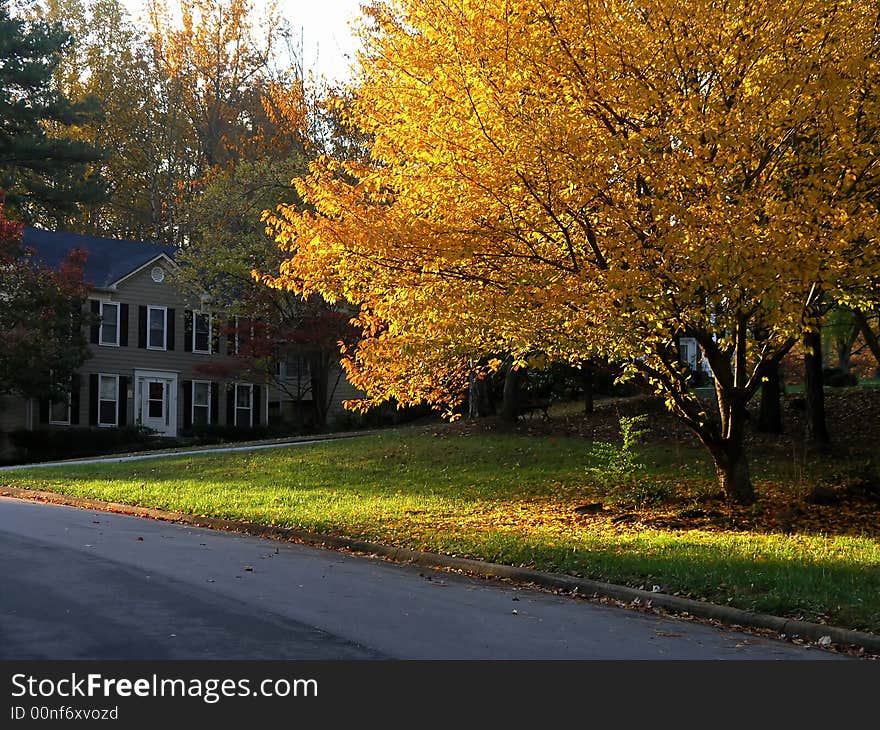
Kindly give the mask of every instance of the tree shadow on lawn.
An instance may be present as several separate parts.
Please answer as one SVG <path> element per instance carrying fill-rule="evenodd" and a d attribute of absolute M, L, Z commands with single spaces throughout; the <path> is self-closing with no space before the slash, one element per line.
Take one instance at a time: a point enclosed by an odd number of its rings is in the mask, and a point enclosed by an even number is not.
<path fill-rule="evenodd" d="M 802 558 L 796 539 L 757 540 L 749 535 L 729 536 L 720 545 L 702 536 L 642 534 L 624 540 L 599 538 L 563 544 L 557 539 L 492 531 L 470 538 L 449 539 L 440 546 L 443 552 L 474 557 L 652 590 L 656 586 L 659 591 L 755 611 L 872 631 L 880 631 L 880 606 L 875 597 L 880 594 L 880 547 L 868 540 L 844 539 L 832 543 L 821 557 Z M 802 542 L 815 542 L 816 538 L 802 537 Z"/>

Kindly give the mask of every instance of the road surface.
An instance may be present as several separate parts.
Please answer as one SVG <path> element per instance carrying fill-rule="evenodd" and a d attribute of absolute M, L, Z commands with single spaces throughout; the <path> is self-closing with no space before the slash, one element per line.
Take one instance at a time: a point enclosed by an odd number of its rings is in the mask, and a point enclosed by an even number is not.
<path fill-rule="evenodd" d="M 835 658 L 833 654 L 755 636 L 488 581 L 287 543 L 96 511 L 0 498 L 0 659 L 357 659 L 366 658 L 437 659 L 802 659 Z"/>

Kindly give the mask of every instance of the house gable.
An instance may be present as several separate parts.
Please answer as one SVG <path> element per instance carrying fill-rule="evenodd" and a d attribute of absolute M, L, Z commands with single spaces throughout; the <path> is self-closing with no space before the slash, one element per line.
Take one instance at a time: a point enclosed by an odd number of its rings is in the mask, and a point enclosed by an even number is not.
<path fill-rule="evenodd" d="M 99 290 L 111 288 L 127 277 L 147 266 L 158 258 L 163 257 L 173 265 L 174 249 L 147 242 L 104 238 L 25 227 L 23 231 L 23 244 L 32 250 L 45 265 L 56 268 L 67 258 L 72 250 L 77 249 L 85 251 L 87 255 L 84 272 L 85 282 Z"/>
<path fill-rule="evenodd" d="M 165 283 L 173 274 L 173 270 L 178 266 L 166 253 L 162 252 L 108 285 L 108 288 L 115 289 L 131 278 L 139 275 L 148 270 L 150 278 L 154 283 L 159 284 Z M 161 271 L 161 278 L 157 278 L 156 271 Z"/>

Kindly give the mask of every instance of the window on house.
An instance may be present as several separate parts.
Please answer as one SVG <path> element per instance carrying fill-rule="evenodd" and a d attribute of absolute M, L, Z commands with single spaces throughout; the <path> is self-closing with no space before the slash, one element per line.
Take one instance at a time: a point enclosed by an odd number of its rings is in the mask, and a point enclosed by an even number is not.
<path fill-rule="evenodd" d="M 208 381 L 193 381 L 192 386 L 192 424 L 198 426 L 204 426 L 209 424 L 211 420 L 211 383 Z"/>
<path fill-rule="evenodd" d="M 309 377 L 309 365 L 307 359 L 301 356 L 296 356 L 285 361 L 285 375 L 289 378 L 304 379 Z"/>
<path fill-rule="evenodd" d="M 163 382 L 151 381 L 148 384 L 148 417 L 152 419 L 160 419 L 164 417 L 165 391 L 165 385 Z"/>
<path fill-rule="evenodd" d="M 687 364 L 688 360 L 688 343 L 681 338 L 678 342 L 678 356 L 679 362 L 683 364 Z"/>
<path fill-rule="evenodd" d="M 692 338 L 681 338 L 678 343 L 679 357 L 680 362 L 692 369 L 696 369 L 697 363 L 697 346 L 696 341 Z"/>
<path fill-rule="evenodd" d="M 193 336 L 192 351 L 194 352 L 211 354 L 211 323 L 212 318 L 210 314 L 194 312 L 193 315 Z"/>
<path fill-rule="evenodd" d="M 100 305 L 100 318 L 101 316 L 99 343 L 103 345 L 119 346 L 119 304 L 102 301 Z"/>
<path fill-rule="evenodd" d="M 158 307 L 148 306 L 148 338 L 147 345 L 148 349 L 153 349 L 166 350 L 166 316 L 167 310 L 163 307 Z"/>
<path fill-rule="evenodd" d="M 71 421 L 71 412 L 70 399 L 69 395 L 63 399 L 50 401 L 49 410 L 49 424 L 70 425 Z"/>
<path fill-rule="evenodd" d="M 235 387 L 235 426 L 252 427 L 253 392 L 253 386 L 248 384 L 237 384 Z"/>
<path fill-rule="evenodd" d="M 117 426 L 119 387 L 118 376 L 114 375 L 99 375 L 99 409 L 98 426 Z"/>

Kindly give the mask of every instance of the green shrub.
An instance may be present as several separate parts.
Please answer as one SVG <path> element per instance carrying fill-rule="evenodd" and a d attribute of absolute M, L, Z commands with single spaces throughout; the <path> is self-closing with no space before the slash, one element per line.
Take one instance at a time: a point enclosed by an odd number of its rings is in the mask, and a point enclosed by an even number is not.
<path fill-rule="evenodd" d="M 410 406 L 399 408 L 395 401 L 390 401 L 374 407 L 364 413 L 347 410 L 341 410 L 332 415 L 329 420 L 329 431 L 334 432 L 341 432 L 355 430 L 382 428 L 404 424 L 425 416 L 431 413 L 430 406 L 424 405 Z"/>
<path fill-rule="evenodd" d="M 587 469 L 602 481 L 631 482 L 637 473 L 644 470 L 644 465 L 637 450 L 639 440 L 648 430 L 637 428 L 647 420 L 645 415 L 631 417 L 621 416 L 619 422 L 621 437 L 621 445 L 601 442 L 593 444 L 590 455 L 591 459 L 595 463 Z"/>
<path fill-rule="evenodd" d="M 212 444 L 230 442 L 250 441 L 285 437 L 303 434 L 303 429 L 288 424 L 266 425 L 251 427 L 240 427 L 232 425 L 216 425 L 195 426 L 181 431 L 181 437 L 186 438 L 190 443 L 201 444 Z"/>
<path fill-rule="evenodd" d="M 605 487 L 606 495 L 615 501 L 640 506 L 660 503 L 671 495 L 669 484 L 645 477 L 644 473 L 646 468 L 637 449 L 641 437 L 647 433 L 647 429 L 639 428 L 648 418 L 644 415 L 630 417 L 621 416 L 619 420 L 621 444 L 599 442 L 593 443 L 589 455 L 591 464 L 587 469 L 588 473 Z"/>
<path fill-rule="evenodd" d="M 24 452 L 23 458 L 28 461 L 40 461 L 88 456 L 164 447 L 175 440 L 156 436 L 151 430 L 134 426 L 118 428 L 43 428 L 32 430 L 17 430 L 9 433 L 9 440 L 14 447 Z"/>
<path fill-rule="evenodd" d="M 823 369 L 823 384 L 832 387 L 846 387 L 858 385 L 858 378 L 856 374 L 852 372 L 847 372 L 839 368 L 833 367 Z"/>

